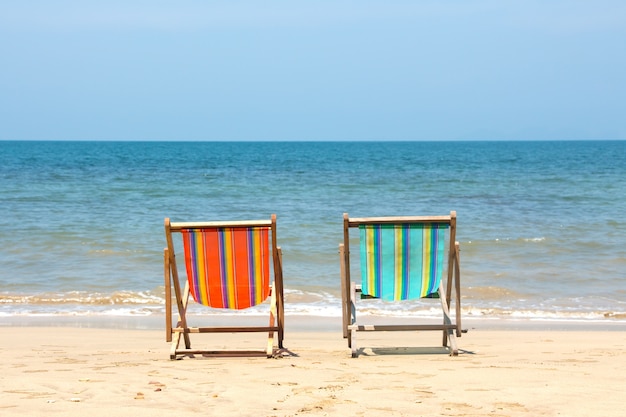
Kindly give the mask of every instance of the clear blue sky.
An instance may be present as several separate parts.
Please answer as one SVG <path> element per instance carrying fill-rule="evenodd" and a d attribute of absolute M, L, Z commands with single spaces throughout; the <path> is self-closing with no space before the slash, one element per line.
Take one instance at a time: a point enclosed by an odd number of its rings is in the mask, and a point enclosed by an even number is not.
<path fill-rule="evenodd" d="M 363 1 L 321 0 L 317 1 L 85 0 L 0 1 L 0 139 L 115 140 L 417 140 L 626 139 L 626 1 L 621 0 Z"/>

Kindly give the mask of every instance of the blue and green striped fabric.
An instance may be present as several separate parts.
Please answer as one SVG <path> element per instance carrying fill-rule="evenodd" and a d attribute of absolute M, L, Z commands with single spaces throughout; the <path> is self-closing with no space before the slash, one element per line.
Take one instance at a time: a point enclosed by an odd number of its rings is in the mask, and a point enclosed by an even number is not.
<path fill-rule="evenodd" d="M 421 224 L 417 223 L 411 224 L 386 224 L 360 225 L 360 244 L 362 287 L 362 294 L 391 301 L 415 299 L 425 297 L 437 291 L 441 282 L 445 249 L 445 233 L 449 225 L 444 223 Z"/>

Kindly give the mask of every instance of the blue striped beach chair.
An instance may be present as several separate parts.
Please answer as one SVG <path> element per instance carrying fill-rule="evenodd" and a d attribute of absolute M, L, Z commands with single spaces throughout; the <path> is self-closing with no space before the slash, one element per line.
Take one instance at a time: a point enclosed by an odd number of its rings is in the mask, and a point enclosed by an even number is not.
<path fill-rule="evenodd" d="M 343 335 L 352 351 L 352 357 L 357 357 L 359 352 L 356 342 L 356 332 L 371 331 L 412 331 L 435 330 L 443 332 L 443 347 L 452 355 L 458 355 L 456 337 L 461 335 L 459 243 L 455 241 L 456 235 L 456 212 L 452 211 L 449 216 L 434 216 L 349 218 L 348 213 L 344 214 L 344 242 L 339 245 L 342 291 Z M 357 318 L 357 293 L 360 299 L 375 298 L 390 302 L 431 298 L 439 299 L 443 314 L 443 324 L 368 324 Z M 350 268 L 350 228 L 358 228 L 361 281 L 360 285 L 351 281 Z M 453 289 L 455 294 L 454 302 L 455 316 L 454 321 L 450 314 Z M 448 274 L 445 289 L 443 279 L 444 271 Z"/>
<path fill-rule="evenodd" d="M 165 229 L 167 245 L 164 251 L 166 313 L 166 340 L 171 343 L 170 359 L 175 359 L 181 355 L 203 354 L 207 355 L 252 356 L 264 354 L 271 358 L 275 353 L 275 343 L 274 332 L 278 334 L 277 342 L 279 350 L 283 348 L 284 318 L 282 268 L 282 253 L 276 242 L 276 216 L 272 215 L 270 220 L 195 223 L 187 222 L 175 223 L 165 218 Z M 242 310 L 261 304 L 269 298 L 269 326 L 257 325 L 191 327 L 187 316 L 190 296 L 197 304 L 217 309 Z M 266 351 L 225 350 L 221 351 L 191 348 L 190 333 L 227 333 L 247 332 L 268 332 Z M 186 276 L 184 290 L 180 284 L 175 252 L 173 233 L 181 234 Z M 179 315 L 176 325 L 172 326 L 172 287 Z M 219 318 L 215 315 L 211 315 L 211 322 Z M 184 339 L 184 347 L 180 347 L 181 339 Z M 227 321 L 233 321 L 233 317 L 227 317 Z M 244 315 L 243 319 L 253 319 Z M 269 272 L 273 269 L 273 278 Z"/>

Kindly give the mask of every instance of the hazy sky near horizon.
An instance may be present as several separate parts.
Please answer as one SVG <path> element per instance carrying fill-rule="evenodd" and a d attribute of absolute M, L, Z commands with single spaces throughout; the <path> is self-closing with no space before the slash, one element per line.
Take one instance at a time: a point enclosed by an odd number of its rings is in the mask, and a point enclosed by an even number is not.
<path fill-rule="evenodd" d="M 622 0 L 581 0 L 373 1 L 324 0 L 314 1 L 239 1 L 85 0 L 31 1 L 3 0 L 0 5 L 0 140 L 423 140 L 626 139 L 626 2 Z"/>

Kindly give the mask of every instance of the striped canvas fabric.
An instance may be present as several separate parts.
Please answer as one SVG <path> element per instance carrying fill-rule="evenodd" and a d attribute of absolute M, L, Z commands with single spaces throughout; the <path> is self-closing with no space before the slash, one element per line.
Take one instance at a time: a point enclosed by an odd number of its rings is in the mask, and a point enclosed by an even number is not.
<path fill-rule="evenodd" d="M 448 224 L 442 223 L 436 224 L 392 224 L 360 225 L 360 248 L 362 283 L 362 294 L 391 301 L 415 299 L 428 296 L 438 290 L 442 276 L 445 248 L 445 235 Z"/>
<path fill-rule="evenodd" d="M 270 277 L 269 264 L 269 227 L 243 228 L 232 228 L 204 229 L 200 230 L 190 229 L 182 230 L 187 275 L 191 294 L 196 302 L 215 308 L 244 309 L 261 303 L 268 297 Z"/>

